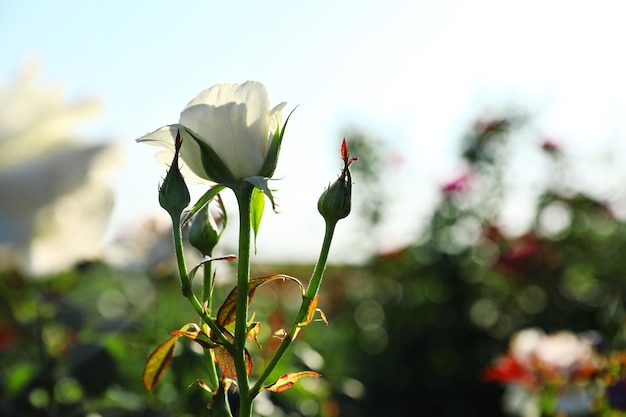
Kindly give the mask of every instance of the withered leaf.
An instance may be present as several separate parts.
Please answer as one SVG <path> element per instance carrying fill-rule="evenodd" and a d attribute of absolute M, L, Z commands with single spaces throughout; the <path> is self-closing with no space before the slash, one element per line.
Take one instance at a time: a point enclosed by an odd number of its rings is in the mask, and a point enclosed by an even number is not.
<path fill-rule="evenodd" d="M 283 375 L 279 377 L 277 381 L 265 387 L 264 389 L 274 392 L 281 392 L 285 391 L 293 386 L 300 378 L 308 376 L 311 377 L 318 377 L 321 375 L 319 373 L 312 371 L 302 371 L 304 372 L 288 373 Z"/>
<path fill-rule="evenodd" d="M 222 326 L 226 326 L 235 321 L 236 311 L 237 287 L 234 287 L 231 291 L 218 311 L 216 322 Z M 304 288 L 301 282 L 296 278 L 283 274 L 276 274 L 268 276 L 253 278 L 248 282 L 249 305 L 251 303 L 255 292 L 258 287 L 268 282 L 279 280 L 285 281 L 288 280 L 296 282 L 304 292 Z"/>
<path fill-rule="evenodd" d="M 253 322 L 249 328 L 247 336 L 252 341 L 261 349 L 261 345 L 258 339 L 258 336 L 261 330 L 261 323 L 259 322 Z"/>
<path fill-rule="evenodd" d="M 224 375 L 236 378 L 237 376 L 237 372 L 234 360 L 231 354 L 227 349 L 222 346 L 218 346 L 218 347 L 214 349 L 215 358 L 222 371 Z M 246 348 L 245 355 L 246 371 L 248 375 L 251 373 L 253 366 L 252 358 Z"/>
<path fill-rule="evenodd" d="M 199 344 L 206 349 L 210 349 L 219 346 L 219 345 L 211 340 L 210 337 L 201 330 L 197 329 L 198 330 L 188 331 L 179 330 L 170 332 L 170 334 L 178 336 L 183 336 L 188 338 L 194 341 Z"/>
<path fill-rule="evenodd" d="M 311 301 L 308 307 L 307 311 L 307 315 L 304 321 L 298 323 L 299 328 L 300 327 L 308 326 L 306 325 L 310 324 L 314 317 L 316 312 L 319 312 L 322 320 L 323 320 L 327 326 L 328 322 L 326 316 L 321 309 L 317 308 L 318 302 L 318 296 L 315 296 Z"/>

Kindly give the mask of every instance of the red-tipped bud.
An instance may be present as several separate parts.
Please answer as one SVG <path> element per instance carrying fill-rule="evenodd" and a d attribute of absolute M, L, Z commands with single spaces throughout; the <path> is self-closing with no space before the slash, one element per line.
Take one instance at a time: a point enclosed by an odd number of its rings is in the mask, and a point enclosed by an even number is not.
<path fill-rule="evenodd" d="M 323 192 L 318 201 L 318 210 L 327 222 L 335 222 L 348 216 L 351 210 L 351 203 L 352 185 L 351 174 L 349 170 L 349 165 L 357 159 L 350 156 L 349 151 L 344 137 L 342 144 L 340 153 L 344 166 L 338 179 Z"/>

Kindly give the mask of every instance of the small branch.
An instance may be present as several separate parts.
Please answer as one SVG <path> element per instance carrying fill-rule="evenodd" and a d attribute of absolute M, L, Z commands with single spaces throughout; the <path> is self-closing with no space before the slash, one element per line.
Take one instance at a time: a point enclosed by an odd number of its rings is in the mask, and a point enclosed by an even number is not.
<path fill-rule="evenodd" d="M 299 329 L 299 324 L 306 320 L 310 304 L 317 295 L 320 287 L 325 270 L 332 240 L 337 220 L 330 222 L 326 222 L 325 234 L 321 251 L 312 276 L 304 296 L 300 309 L 293 322 L 288 333 L 284 338 L 261 375 L 252 388 L 250 392 L 252 398 L 256 397 L 263 388 L 265 382 L 279 362 L 289 346 L 296 336 Z"/>
<path fill-rule="evenodd" d="M 230 350 L 233 348 L 233 344 L 227 339 L 218 326 L 205 310 L 193 292 L 191 286 L 191 281 L 188 273 L 184 255 L 182 236 L 182 231 L 180 219 L 172 217 L 174 243 L 177 263 L 183 296 L 185 296 L 202 320 L 207 324 L 219 341 L 223 345 Z"/>

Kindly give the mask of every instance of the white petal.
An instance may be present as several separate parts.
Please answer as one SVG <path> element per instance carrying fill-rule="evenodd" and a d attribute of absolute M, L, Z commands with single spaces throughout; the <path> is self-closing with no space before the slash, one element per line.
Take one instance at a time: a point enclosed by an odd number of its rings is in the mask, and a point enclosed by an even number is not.
<path fill-rule="evenodd" d="M 240 178 L 257 174 L 263 165 L 265 158 L 265 145 L 267 140 L 269 127 L 269 97 L 265 88 L 260 82 L 248 82 L 243 84 L 220 84 L 202 92 L 188 104 L 181 114 L 180 123 L 189 128 L 205 139 L 213 148 L 231 170 L 235 177 Z"/>
<path fill-rule="evenodd" d="M 217 84 L 201 92 L 192 100 L 188 104 L 184 109 L 199 104 L 207 104 L 215 106 L 223 105 L 231 102 L 240 103 L 246 103 L 251 101 L 265 99 L 269 104 L 269 96 L 265 87 L 262 83 L 254 81 L 248 81 L 242 84 L 227 83 Z"/>
<path fill-rule="evenodd" d="M 183 126 L 176 124 L 165 126 L 141 137 L 136 141 L 138 142 L 162 147 L 166 149 L 169 153 L 158 153 L 159 162 L 164 162 L 169 166 L 171 164 L 175 150 L 175 137 L 179 131 L 183 140 L 180 153 L 182 171 L 185 179 L 189 179 L 191 183 L 206 183 L 209 179 L 205 171 L 202 164 L 200 147 Z M 190 172 L 194 175 L 184 175 Z"/>
<path fill-rule="evenodd" d="M 276 131 L 282 128 L 282 109 L 286 106 L 287 102 L 282 102 L 276 106 L 270 111 L 269 122 L 269 127 L 268 140 L 265 147 L 264 152 L 266 154 L 268 149 L 267 144 L 271 139 L 274 135 Z"/>
<path fill-rule="evenodd" d="M 161 146 L 174 152 L 175 148 L 175 140 L 177 129 L 172 125 L 168 125 L 160 128 L 155 131 L 148 133 L 135 140 L 140 143 L 144 143 L 155 146 Z"/>

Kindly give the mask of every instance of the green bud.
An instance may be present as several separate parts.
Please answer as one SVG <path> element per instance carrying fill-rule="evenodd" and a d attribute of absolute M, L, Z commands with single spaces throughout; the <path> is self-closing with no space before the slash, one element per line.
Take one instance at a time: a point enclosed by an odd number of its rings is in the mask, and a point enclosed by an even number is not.
<path fill-rule="evenodd" d="M 209 204 L 207 204 L 197 212 L 193 218 L 189 232 L 189 242 L 205 256 L 211 256 L 214 248 L 218 243 L 223 230 L 219 228 L 214 217 L 211 213 Z"/>
<path fill-rule="evenodd" d="M 351 209 L 351 185 L 344 180 L 345 179 L 341 177 L 326 189 L 318 200 L 318 210 L 323 217 L 328 221 L 337 221 L 348 216 Z"/>
<path fill-rule="evenodd" d="M 179 132 L 176 137 L 175 148 L 175 154 L 171 165 L 159 190 L 159 204 L 169 213 L 172 218 L 180 218 L 182 212 L 188 205 L 190 201 L 190 195 L 187 187 L 179 168 L 178 159 L 182 141 Z"/>
<path fill-rule="evenodd" d="M 335 222 L 348 216 L 351 210 L 352 181 L 349 166 L 356 158 L 351 158 L 344 138 L 341 149 L 341 155 L 344 162 L 344 167 L 338 179 L 323 192 L 318 201 L 318 210 L 327 222 Z"/>

